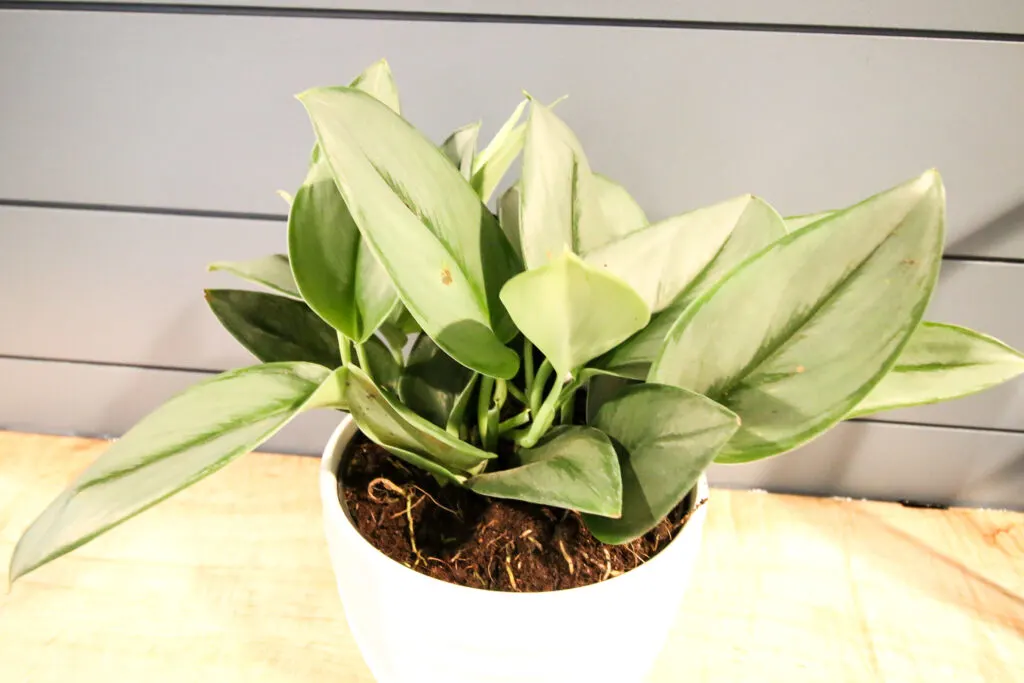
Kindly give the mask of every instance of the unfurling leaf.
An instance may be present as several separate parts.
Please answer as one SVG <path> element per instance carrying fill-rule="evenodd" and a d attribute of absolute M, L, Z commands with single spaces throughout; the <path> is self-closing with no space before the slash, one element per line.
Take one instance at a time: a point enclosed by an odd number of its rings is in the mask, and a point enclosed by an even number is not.
<path fill-rule="evenodd" d="M 1024 356 L 996 339 L 962 327 L 925 321 L 914 331 L 893 368 L 854 409 L 848 417 L 856 417 L 888 410 L 940 402 L 970 395 L 1002 383 L 1024 373 Z"/>
<path fill-rule="evenodd" d="M 212 263 L 207 267 L 211 271 L 222 271 L 229 272 L 245 280 L 261 285 L 285 295 L 295 298 L 302 298 L 294 279 L 288 257 L 282 254 L 275 254 L 268 256 L 245 261 L 230 262 L 226 261 Z"/>
<path fill-rule="evenodd" d="M 785 452 L 817 436 L 848 414 L 889 371 L 921 318 L 937 277 L 943 241 L 944 193 L 938 173 L 929 173 L 784 237 L 743 264 L 687 308 L 670 331 L 648 379 L 702 393 L 732 410 L 742 418 L 742 427 L 718 457 L 718 462 L 745 462 Z"/>
<path fill-rule="evenodd" d="M 571 426 L 554 428 L 546 439 L 535 447 L 518 451 L 519 465 L 506 470 L 481 474 L 469 479 L 467 486 L 474 491 L 486 495 L 566 508 L 608 517 L 617 517 L 621 514 L 622 496 L 622 484 L 616 452 L 607 436 L 600 431 L 591 427 Z"/>
<path fill-rule="evenodd" d="M 519 263 L 495 220 L 465 180 L 432 143 L 401 118 L 361 92 L 348 88 L 326 88 L 308 91 L 299 96 L 314 125 L 324 158 L 328 161 L 338 187 L 362 235 L 386 271 L 409 312 L 438 345 L 462 364 L 489 376 L 508 379 L 518 371 L 518 355 L 504 345 L 516 332 L 497 296 L 502 285 L 519 270 Z"/>
<path fill-rule="evenodd" d="M 522 273 L 505 284 L 500 297 L 519 329 L 551 362 L 560 378 L 564 378 L 582 365 L 612 348 L 646 325 L 650 317 L 649 311 L 640 297 L 619 278 L 587 264 L 567 251 L 547 265 Z"/>
<path fill-rule="evenodd" d="M 597 361 L 596 365 L 643 379 L 662 346 L 669 330 L 689 304 L 715 284 L 727 273 L 746 259 L 786 234 L 786 228 L 781 218 L 767 203 L 749 194 L 665 220 L 633 233 L 587 255 L 585 260 L 619 275 L 638 291 L 655 310 L 651 323 L 633 337 Z"/>
<path fill-rule="evenodd" d="M 476 122 L 464 126 L 456 130 L 442 143 L 441 148 L 445 155 L 468 181 L 471 177 L 474 157 L 476 152 L 477 140 L 479 135 L 480 123 Z"/>
<path fill-rule="evenodd" d="M 516 108 L 508 120 L 504 123 L 491 141 L 480 153 L 473 162 L 471 184 L 483 202 L 487 204 L 501 180 L 523 148 L 525 133 L 525 126 L 517 124 L 527 103 L 525 99 Z"/>
<path fill-rule="evenodd" d="M 327 368 L 307 363 L 276 363 L 230 371 L 194 385 L 150 414 L 112 445 L 42 512 L 20 539 L 11 558 L 10 577 L 12 581 L 34 569 L 73 550 L 106 531 L 223 467 L 227 463 L 261 445 L 303 409 L 336 404 L 339 398 L 334 375 Z"/>
<path fill-rule="evenodd" d="M 630 387 L 604 404 L 597 413 L 594 425 L 611 438 L 618 452 L 622 481 L 622 513 L 618 520 L 584 514 L 584 521 L 594 536 L 605 543 L 622 544 L 639 537 L 658 524 L 690 491 L 720 449 L 736 431 L 738 423 L 737 415 L 705 397 L 679 388 L 653 384 Z"/>

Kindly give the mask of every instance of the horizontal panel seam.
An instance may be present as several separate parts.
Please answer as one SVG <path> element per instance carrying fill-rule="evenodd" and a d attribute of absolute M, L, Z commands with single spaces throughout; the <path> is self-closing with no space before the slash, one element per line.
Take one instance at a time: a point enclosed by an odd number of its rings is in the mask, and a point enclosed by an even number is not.
<path fill-rule="evenodd" d="M 44 364 L 62 364 L 99 367 L 189 373 L 207 375 L 213 375 L 225 371 L 216 369 L 125 363 L 77 359 L 0 354 L 0 361 L 15 361 Z M 948 429 L 962 431 L 1007 434 L 1024 434 L 1024 429 L 1019 430 L 1004 428 L 945 424 L 916 421 L 892 420 L 883 420 L 876 418 L 856 418 L 848 421 L 856 423 L 937 429 Z"/>
<path fill-rule="evenodd" d="M 328 8 L 279 7 L 262 5 L 200 5 L 184 3 L 153 4 L 132 2 L 111 3 L 93 2 L 36 2 L 0 0 L 0 10 L 103 12 L 158 14 L 175 14 L 352 19 L 462 23 L 535 24 L 574 26 L 687 29 L 752 32 L 805 33 L 814 34 L 1007 42 L 1024 42 L 1024 34 L 988 31 L 814 24 L 610 17 L 584 17 L 561 15 L 546 15 L 387 10 Z"/>

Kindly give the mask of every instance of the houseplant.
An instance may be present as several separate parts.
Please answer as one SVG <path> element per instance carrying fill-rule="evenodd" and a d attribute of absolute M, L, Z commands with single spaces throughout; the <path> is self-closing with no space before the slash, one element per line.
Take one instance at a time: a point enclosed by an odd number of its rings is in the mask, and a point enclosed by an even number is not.
<path fill-rule="evenodd" d="M 701 475 L 712 462 L 739 463 L 785 453 L 850 417 L 964 396 L 1009 379 L 1024 370 L 1021 354 L 990 338 L 955 326 L 921 322 L 942 258 L 945 200 L 941 178 L 931 171 L 844 210 L 783 219 L 765 201 L 746 195 L 651 224 L 623 187 L 591 170 L 577 140 L 550 108 L 528 97 L 478 155 L 479 124 L 462 127 L 437 147 L 401 118 L 392 74 L 382 61 L 345 87 L 315 89 L 299 95 L 317 134 L 307 177 L 290 199 L 287 256 L 215 265 L 274 291 L 212 290 L 206 296 L 219 320 L 264 363 L 218 375 L 172 399 L 128 432 L 41 514 L 20 540 L 10 563 L 13 580 L 71 550 L 258 446 L 300 412 L 320 407 L 351 413 L 325 451 L 324 496 L 328 538 L 353 631 L 380 679 L 405 680 L 409 666 L 445 669 L 446 680 L 507 680 L 640 675 L 656 653 L 679 600 L 699 539 Z M 496 578 L 478 566 L 479 591 L 422 575 L 489 542 L 479 526 L 452 548 L 426 548 L 425 509 L 443 509 L 452 498 L 522 512 L 540 524 L 540 511 L 566 510 L 543 538 L 518 530 L 500 550 Z M 407 523 L 408 569 L 378 553 L 356 531 L 360 513 L 340 501 L 336 479 L 350 466 L 390 468 L 359 487 L 371 519 Z M 531 587 L 517 562 L 549 561 L 552 587 L 580 584 L 586 566 L 592 585 L 532 595 L 507 595 Z M 622 564 L 623 550 L 675 537 L 661 554 L 656 544 L 632 566 Z M 522 153 L 522 176 L 486 208 L 505 173 Z M 569 546 L 554 533 L 568 519 L 580 529 Z M 390 460 L 355 440 L 356 429 L 392 454 Z M 481 633 L 467 632 L 469 615 L 489 617 Z M 574 653 L 584 646 L 603 654 L 585 663 Z M 392 617 L 411 603 L 418 619 Z"/>

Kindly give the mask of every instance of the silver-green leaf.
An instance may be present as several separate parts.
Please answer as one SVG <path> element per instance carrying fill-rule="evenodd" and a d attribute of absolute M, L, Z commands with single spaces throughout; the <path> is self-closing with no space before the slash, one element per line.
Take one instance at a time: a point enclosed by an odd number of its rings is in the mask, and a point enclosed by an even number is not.
<path fill-rule="evenodd" d="M 641 536 L 659 523 L 693 488 L 718 451 L 736 431 L 739 422 L 737 416 L 722 406 L 703 396 L 678 388 L 654 384 L 645 384 L 628 388 L 601 406 L 593 424 L 611 438 L 618 452 L 623 487 L 621 516 L 618 520 L 584 514 L 584 520 L 593 535 L 605 543 L 622 544 Z"/>
<path fill-rule="evenodd" d="M 501 180 L 523 148 L 525 136 L 525 127 L 518 124 L 528 100 L 524 100 L 517 107 L 488 144 L 473 161 L 471 179 L 472 186 L 484 203 L 488 202 Z"/>
<path fill-rule="evenodd" d="M 481 122 L 475 122 L 466 125 L 456 130 L 442 143 L 441 148 L 445 155 L 468 181 L 471 177 L 473 172 L 473 162 L 476 150 Z"/>
<path fill-rule="evenodd" d="M 745 462 L 785 452 L 817 436 L 847 415 L 890 370 L 919 321 L 933 289 L 941 259 L 945 212 L 943 187 L 937 172 L 928 172 L 915 179 L 784 237 L 744 263 L 688 307 L 672 328 L 649 374 L 649 381 L 673 385 L 707 395 L 737 413 L 743 425 L 718 457 L 718 462 Z"/>
<path fill-rule="evenodd" d="M 521 273 L 506 284 L 501 293 L 502 300 L 519 329 L 551 362 L 559 377 L 564 379 L 580 366 L 617 345 L 648 323 L 651 314 L 642 299 L 621 279 L 587 264 L 570 252 L 564 252 L 558 258 L 543 266 Z"/>
<path fill-rule="evenodd" d="M 11 558 L 10 575 L 11 581 L 70 551 L 212 473 L 263 443 L 300 411 L 322 405 L 333 405 L 338 397 L 330 370 L 310 363 L 276 363 L 231 371 L 194 385 L 146 417 L 112 445 L 42 512 L 20 539 Z"/>
<path fill-rule="evenodd" d="M 800 229 L 817 222 L 836 212 L 833 211 L 822 211 L 824 212 L 787 217 L 784 219 L 786 227 L 789 232 L 793 232 Z"/>
<path fill-rule="evenodd" d="M 489 376 L 508 379 L 518 371 L 518 355 L 504 345 L 517 333 L 497 296 L 502 285 L 521 268 L 495 219 L 440 150 L 412 126 L 372 98 L 356 90 L 340 87 L 310 90 L 299 96 L 312 120 L 325 159 L 329 162 L 337 185 L 363 237 L 385 269 L 407 309 L 439 346 L 462 364 Z"/>
<path fill-rule="evenodd" d="M 337 333 L 318 316 L 302 301 L 267 293 L 242 290 L 212 289 L 205 292 L 207 302 L 223 326 L 247 349 L 263 362 L 305 361 L 333 368 L 341 364 Z"/>
<path fill-rule="evenodd" d="M 598 204 L 611 232 L 618 236 L 624 236 L 643 228 L 649 224 L 646 214 L 637 202 L 622 185 L 602 174 L 594 173 L 593 178 L 594 187 L 598 200 Z"/>
<path fill-rule="evenodd" d="M 496 454 L 484 451 L 462 441 L 410 410 L 388 392 L 383 391 L 358 367 L 350 367 L 344 393 L 349 410 L 366 436 L 383 447 L 413 453 L 436 464 L 446 472 L 462 476 L 479 468 Z"/>
<path fill-rule="evenodd" d="M 466 387 L 474 373 L 456 362 L 444 352 L 427 335 L 420 335 L 414 343 L 398 386 L 398 393 L 404 405 L 439 427 L 445 427 L 458 397 Z"/>
<path fill-rule="evenodd" d="M 580 426 L 564 426 L 553 429 L 537 447 L 517 451 L 519 464 L 509 469 L 481 474 L 469 479 L 466 485 L 475 492 L 486 495 L 566 508 L 608 517 L 617 517 L 621 514 L 622 496 L 622 484 L 616 452 L 607 436 L 597 429 Z"/>
<path fill-rule="evenodd" d="M 660 350 L 668 332 L 687 306 L 743 261 L 786 234 L 784 222 L 770 205 L 756 197 L 745 195 L 659 222 L 587 255 L 587 261 L 617 274 L 631 284 L 657 311 L 644 329 L 597 361 L 595 365 L 643 379 Z"/>
<path fill-rule="evenodd" d="M 261 285 L 285 295 L 295 298 L 302 298 L 294 279 L 288 257 L 282 254 L 275 254 L 255 259 L 243 261 L 222 261 L 213 263 L 208 266 L 209 271 L 223 271 L 231 273 L 245 280 Z"/>
<path fill-rule="evenodd" d="M 992 337 L 958 326 L 924 321 L 914 332 L 893 368 L 854 409 L 847 417 L 858 417 L 883 411 L 950 400 L 974 394 L 1012 379 L 1024 373 L 1024 355 Z"/>

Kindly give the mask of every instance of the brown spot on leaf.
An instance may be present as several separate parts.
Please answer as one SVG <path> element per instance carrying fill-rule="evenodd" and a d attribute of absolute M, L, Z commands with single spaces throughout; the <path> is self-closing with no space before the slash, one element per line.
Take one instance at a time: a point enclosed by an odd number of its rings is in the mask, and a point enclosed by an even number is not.
<path fill-rule="evenodd" d="M 916 259 L 906 258 L 908 259 L 904 259 L 900 262 L 906 265 L 916 265 L 917 263 Z"/>
<path fill-rule="evenodd" d="M 452 281 L 452 277 L 449 268 L 442 268 L 441 273 L 441 280 L 442 284 L 446 285 L 450 285 Z"/>
<path fill-rule="evenodd" d="M 797 374 L 802 373 L 805 371 L 805 367 L 801 365 L 798 365 L 795 370 Z"/>

